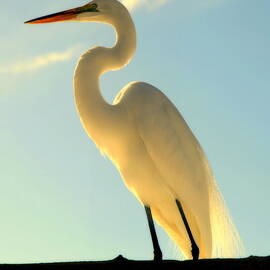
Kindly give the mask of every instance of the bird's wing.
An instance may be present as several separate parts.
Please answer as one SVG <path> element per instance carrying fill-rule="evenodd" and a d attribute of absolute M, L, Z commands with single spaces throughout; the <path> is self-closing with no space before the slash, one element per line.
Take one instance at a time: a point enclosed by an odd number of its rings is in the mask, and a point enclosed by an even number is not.
<path fill-rule="evenodd" d="M 130 97 L 127 100 L 127 109 L 129 114 L 132 117 L 139 135 L 141 138 L 149 155 L 162 176 L 166 185 L 179 196 L 184 197 L 188 190 L 199 194 L 203 189 L 207 188 L 206 179 L 209 167 L 207 161 L 198 141 L 179 112 L 170 100 L 160 91 L 156 88 L 148 84 L 137 83 L 125 94 Z M 183 186 L 185 187 L 183 192 Z"/>

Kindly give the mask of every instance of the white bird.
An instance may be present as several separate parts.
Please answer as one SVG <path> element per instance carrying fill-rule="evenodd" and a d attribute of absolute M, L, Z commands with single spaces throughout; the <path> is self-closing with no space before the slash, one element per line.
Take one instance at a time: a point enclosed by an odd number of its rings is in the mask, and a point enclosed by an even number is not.
<path fill-rule="evenodd" d="M 178 246 L 185 258 L 191 259 L 219 257 L 233 257 L 238 256 L 241 249 L 241 241 L 231 219 L 213 176 L 206 157 L 199 143 L 175 106 L 162 92 L 152 85 L 142 82 L 131 82 L 120 91 L 112 104 L 108 104 L 102 96 L 99 85 L 99 79 L 101 75 L 108 71 L 120 69 L 129 63 L 134 54 L 136 47 L 136 33 L 134 24 L 128 11 L 123 4 L 116 0 L 95 0 L 83 6 L 31 20 L 26 22 L 30 24 L 47 23 L 62 21 L 74 21 L 99 22 L 112 25 L 117 32 L 117 40 L 113 48 L 101 47 L 95 47 L 85 52 L 79 59 L 74 76 L 74 84 L 76 105 L 82 125 L 89 136 L 103 153 L 109 157 L 119 171 L 126 186 L 145 207 L 152 239 L 154 251 L 154 260 L 162 260 L 162 253 L 158 243 L 152 216 Z"/>

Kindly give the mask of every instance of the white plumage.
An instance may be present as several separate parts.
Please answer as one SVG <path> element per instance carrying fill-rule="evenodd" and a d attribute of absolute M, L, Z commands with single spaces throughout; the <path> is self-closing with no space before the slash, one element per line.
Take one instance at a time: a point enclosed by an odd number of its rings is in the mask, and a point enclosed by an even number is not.
<path fill-rule="evenodd" d="M 30 21 L 29 23 L 38 23 L 68 20 L 101 22 L 111 24 L 117 32 L 117 42 L 113 48 L 96 47 L 83 54 L 78 63 L 74 77 L 75 98 L 78 111 L 82 123 L 86 131 L 100 150 L 110 158 L 119 171 L 127 187 L 138 199 L 142 204 L 150 207 L 154 218 L 177 244 L 186 258 L 192 258 L 190 240 L 176 204 L 175 199 L 180 201 L 196 243 L 200 251 L 200 258 L 225 257 L 231 257 L 238 256 L 241 249 L 241 242 L 229 215 L 202 148 L 183 118 L 171 101 L 159 90 L 150 84 L 139 82 L 131 82 L 119 92 L 112 105 L 105 102 L 99 88 L 99 77 L 107 71 L 119 69 L 128 63 L 135 51 L 136 45 L 136 34 L 133 22 L 126 8 L 119 2 L 115 0 L 94 0 L 85 6 Z M 73 16 L 69 15 L 72 10 Z"/>

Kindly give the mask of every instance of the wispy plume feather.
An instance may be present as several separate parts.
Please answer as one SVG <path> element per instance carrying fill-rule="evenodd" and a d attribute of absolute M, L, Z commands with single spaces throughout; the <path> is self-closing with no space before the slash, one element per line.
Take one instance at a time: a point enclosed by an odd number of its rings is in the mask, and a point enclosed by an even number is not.
<path fill-rule="evenodd" d="M 78 50 L 78 46 L 73 47 L 69 48 L 66 51 L 62 52 L 52 52 L 34 57 L 30 59 L 15 61 L 13 63 L 1 64 L 0 67 L 0 74 L 14 74 L 32 71 L 34 71 L 47 66 L 54 63 L 58 62 L 62 62 L 70 60 L 76 53 Z"/>

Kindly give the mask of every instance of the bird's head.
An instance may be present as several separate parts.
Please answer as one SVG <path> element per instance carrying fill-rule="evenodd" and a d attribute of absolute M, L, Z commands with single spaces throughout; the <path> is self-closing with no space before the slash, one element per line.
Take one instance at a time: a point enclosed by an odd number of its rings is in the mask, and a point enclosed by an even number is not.
<path fill-rule="evenodd" d="M 94 0 L 84 5 L 76 8 L 70 9 L 60 12 L 40 17 L 24 22 L 30 24 L 34 24 L 49 23 L 65 21 L 89 21 L 96 22 L 113 23 L 114 18 L 124 16 L 127 11 L 125 7 L 117 0 Z"/>

